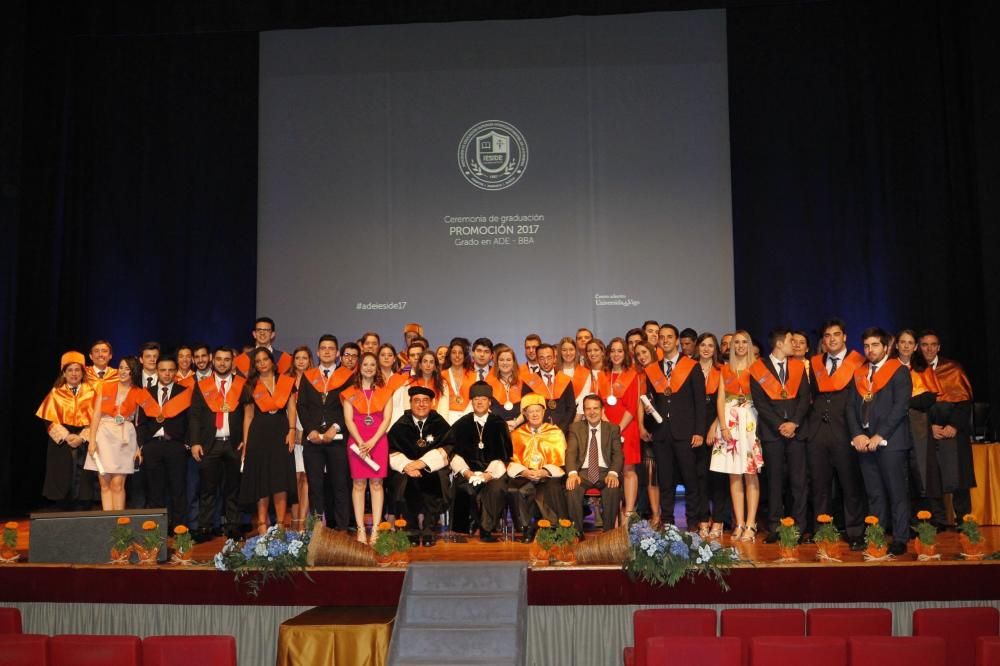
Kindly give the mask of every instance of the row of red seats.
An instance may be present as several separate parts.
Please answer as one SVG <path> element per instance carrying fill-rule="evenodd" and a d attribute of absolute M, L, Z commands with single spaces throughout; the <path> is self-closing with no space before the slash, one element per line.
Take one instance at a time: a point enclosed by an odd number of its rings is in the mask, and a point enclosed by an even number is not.
<path fill-rule="evenodd" d="M 785 666 L 789 664 L 808 664 L 812 666 L 884 666 L 898 662 L 911 666 L 946 666 L 946 640 L 940 637 L 924 636 L 897 637 L 887 636 L 856 636 L 847 638 L 832 636 L 760 636 L 748 640 L 748 658 L 743 653 L 747 642 L 735 637 L 680 637 L 660 636 L 645 640 L 647 665 L 655 666 L 741 666 L 748 663 L 752 666 Z M 975 665 L 980 666 L 995 666 L 1000 664 L 1000 637 L 977 637 Z"/>
<path fill-rule="evenodd" d="M 20 633 L 16 634 L 4 634 L 0 640 L 0 666 L 132 666 L 236 666 L 236 645 L 233 636 L 153 636 L 142 639 L 136 636 L 72 635 L 50 636 Z"/>
<path fill-rule="evenodd" d="M 806 611 L 799 609 L 726 609 L 721 612 L 719 637 L 734 639 L 726 643 L 738 645 L 739 658 L 737 664 L 744 666 L 777 662 L 753 660 L 752 640 L 777 637 L 819 638 L 826 637 L 845 639 L 871 637 L 892 638 L 892 612 L 883 608 L 819 608 Z M 942 666 L 975 666 L 1000 663 L 991 650 L 992 641 L 984 641 L 981 648 L 977 647 L 978 637 L 997 637 L 1000 632 L 1000 612 L 994 607 L 972 607 L 968 608 L 918 609 L 912 615 L 914 637 L 943 639 Z M 624 661 L 626 666 L 649 666 L 672 663 L 683 664 L 688 662 L 672 659 L 668 661 L 656 660 L 649 652 L 650 641 L 665 638 L 684 638 L 692 641 L 691 649 L 697 649 L 697 644 L 708 644 L 705 638 L 716 638 L 716 611 L 709 609 L 679 609 L 637 610 L 634 615 L 635 648 L 625 648 Z M 906 650 L 907 641 L 891 640 L 887 644 L 900 645 L 899 650 Z M 849 644 L 844 642 L 842 651 L 847 656 Z M 977 649 L 981 649 L 982 657 L 977 662 Z M 820 644 L 806 641 L 802 646 Z M 716 640 L 715 645 L 724 645 Z"/>

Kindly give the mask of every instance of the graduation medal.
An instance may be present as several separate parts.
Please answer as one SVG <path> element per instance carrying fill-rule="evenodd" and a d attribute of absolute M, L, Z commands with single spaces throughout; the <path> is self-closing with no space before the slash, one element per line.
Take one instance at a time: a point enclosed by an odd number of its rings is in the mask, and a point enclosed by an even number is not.
<path fill-rule="evenodd" d="M 156 420 L 157 423 L 163 423 L 165 420 L 164 416 L 161 414 L 162 415 L 158 415 L 155 420 Z"/>
<path fill-rule="evenodd" d="M 511 411 L 512 410 L 514 406 L 512 402 L 508 400 L 503 404 L 503 408 L 507 411 Z"/>
<path fill-rule="evenodd" d="M 609 406 L 613 406 L 617 404 L 618 400 L 616 396 L 612 393 L 612 394 L 608 396 L 606 401 Z"/>
<path fill-rule="evenodd" d="M 673 392 L 671 386 L 670 388 L 669 386 L 664 389 L 663 394 L 666 397 L 671 397 Z"/>
<path fill-rule="evenodd" d="M 873 393 L 869 390 L 863 397 L 864 402 L 869 403 L 873 401 Z"/>
<path fill-rule="evenodd" d="M 781 399 L 788 399 L 788 393 L 786 390 L 782 389 L 780 396 L 781 396 Z"/>
<path fill-rule="evenodd" d="M 373 425 L 374 421 L 373 417 L 369 414 L 364 417 L 363 421 L 364 425 L 369 426 Z"/>
<path fill-rule="evenodd" d="M 114 417 L 114 422 L 119 425 L 123 424 L 125 422 L 125 418 L 119 414 Z"/>
<path fill-rule="evenodd" d="M 548 409 L 553 410 L 555 409 L 557 405 L 557 401 L 554 399 L 548 399 L 546 403 Z"/>
<path fill-rule="evenodd" d="M 737 400 L 737 404 L 741 406 L 745 404 L 747 400 L 745 394 L 744 396 L 742 393 L 738 396 Z"/>
<path fill-rule="evenodd" d="M 456 395 L 454 398 L 455 403 L 460 405 L 461 403 L 462 405 L 462 396 L 460 395 Z"/>
<path fill-rule="evenodd" d="M 420 449 L 426 448 L 428 443 L 426 439 L 425 439 L 421 437 L 416 440 L 416 443 L 417 447 L 422 448 Z"/>
<path fill-rule="evenodd" d="M 230 412 L 230 407 L 227 402 L 226 403 L 224 399 L 221 409 L 222 413 L 226 413 Z"/>

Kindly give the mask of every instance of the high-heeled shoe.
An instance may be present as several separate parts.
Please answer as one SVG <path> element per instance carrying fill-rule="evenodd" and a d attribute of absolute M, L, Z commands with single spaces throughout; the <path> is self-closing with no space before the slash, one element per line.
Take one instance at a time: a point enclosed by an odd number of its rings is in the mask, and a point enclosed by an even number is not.
<path fill-rule="evenodd" d="M 358 526 L 356 534 L 356 540 L 361 543 L 364 544 L 368 543 L 368 539 L 367 537 L 365 528 L 362 526 Z"/>
<path fill-rule="evenodd" d="M 756 523 L 747 525 L 743 534 L 740 541 L 754 543 L 756 539 L 757 529 Z"/>
<path fill-rule="evenodd" d="M 709 539 L 709 534 L 710 524 L 707 522 L 699 523 L 698 536 L 703 540 Z"/>
<path fill-rule="evenodd" d="M 653 529 L 660 529 L 663 525 L 661 516 L 658 514 L 651 516 L 649 523 Z"/>
<path fill-rule="evenodd" d="M 378 531 L 377 527 L 373 527 L 369 539 L 369 545 L 374 546 L 376 542 L 378 535 Z"/>
<path fill-rule="evenodd" d="M 744 525 L 736 525 L 731 534 L 731 541 L 735 542 L 740 541 L 744 532 L 746 528 Z"/>
<path fill-rule="evenodd" d="M 713 523 L 708 535 L 709 540 L 717 540 L 722 538 L 723 534 L 723 523 Z"/>

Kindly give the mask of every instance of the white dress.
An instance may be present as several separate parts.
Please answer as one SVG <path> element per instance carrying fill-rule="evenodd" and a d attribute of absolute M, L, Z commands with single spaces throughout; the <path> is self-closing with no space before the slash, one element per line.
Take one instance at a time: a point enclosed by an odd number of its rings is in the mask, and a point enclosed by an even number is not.
<path fill-rule="evenodd" d="M 96 440 L 97 453 L 106 474 L 130 474 L 134 472 L 134 460 L 137 449 L 137 437 L 133 421 L 135 417 L 135 412 L 128 418 L 117 424 L 115 417 L 106 414 L 102 415 L 98 425 Z M 87 455 L 83 468 L 92 471 L 99 471 L 93 456 Z M 121 404 L 120 399 L 117 404 Z"/>
<path fill-rule="evenodd" d="M 749 400 L 740 403 L 738 396 L 727 396 L 724 413 L 726 424 L 733 438 L 728 440 L 723 437 L 720 424 L 717 428 L 717 440 L 713 448 L 710 463 L 710 471 L 731 474 L 757 474 L 764 464 L 760 443 L 757 437 L 757 411 Z"/>

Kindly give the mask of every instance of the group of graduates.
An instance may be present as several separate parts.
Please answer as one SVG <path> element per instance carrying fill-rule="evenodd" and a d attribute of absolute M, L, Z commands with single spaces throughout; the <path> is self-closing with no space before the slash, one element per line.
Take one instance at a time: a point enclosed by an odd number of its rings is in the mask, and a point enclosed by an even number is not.
<path fill-rule="evenodd" d="M 63 354 L 58 378 L 36 414 L 47 422 L 48 442 L 44 496 L 64 508 L 89 508 L 99 495 L 104 510 L 144 506 L 167 507 L 170 526 L 196 522 L 195 539 L 242 536 L 240 512 L 254 511 L 259 532 L 290 514 L 293 527 L 314 511 L 333 529 L 354 531 L 359 541 L 372 541 L 384 512 L 407 518 L 413 542 L 433 545 L 440 515 L 451 510 L 453 530 L 470 532 L 491 543 L 508 506 L 524 541 L 532 540 L 538 519 L 570 518 L 582 533 L 586 490 L 599 490 L 605 530 L 637 511 L 656 521 L 673 521 L 676 485 L 684 483 L 687 528 L 718 539 L 728 521 L 732 540 L 754 541 L 761 501 L 766 505 L 767 541 L 774 542 L 779 519 L 790 514 L 808 540 L 816 514 L 833 513 L 853 547 L 861 549 L 865 514 L 874 513 L 893 536 L 892 553 L 904 553 L 913 510 L 927 507 L 938 527 L 947 528 L 943 495 L 951 492 L 958 516 L 970 510 L 968 488 L 974 486 L 969 435 L 972 388 L 958 363 L 939 356 L 940 340 L 934 332 L 864 330 L 858 341 L 864 353 L 849 350 L 846 326 L 836 318 L 823 324 L 818 354 L 807 356 L 808 338 L 800 332 L 777 328 L 768 335 L 766 356 L 743 330 L 720 337 L 650 321 L 605 344 L 584 327 L 553 346 L 532 333 L 524 339 L 524 361 L 506 344 L 459 338 L 432 350 L 419 324 L 406 324 L 401 351 L 371 332 L 341 347 L 335 335 L 321 335 L 316 349 L 275 350 L 276 324 L 265 316 L 254 322 L 253 343 L 239 352 L 228 347 L 184 346 L 167 356 L 151 341 L 113 367 L 111 343 L 99 339 L 89 350 L 90 365 L 77 350 Z M 365 532 L 366 490 L 370 496 L 373 530 Z"/>

